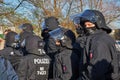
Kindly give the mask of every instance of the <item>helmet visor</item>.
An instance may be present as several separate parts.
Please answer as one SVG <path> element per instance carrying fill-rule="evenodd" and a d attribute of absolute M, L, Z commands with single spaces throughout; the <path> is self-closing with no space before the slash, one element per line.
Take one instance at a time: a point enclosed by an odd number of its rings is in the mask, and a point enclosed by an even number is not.
<path fill-rule="evenodd" d="M 15 35 L 15 41 L 18 42 L 20 40 L 20 36 L 19 35 Z"/>
<path fill-rule="evenodd" d="M 58 28 L 54 30 L 49 32 L 50 36 L 55 40 L 62 40 L 64 35 L 64 34 L 61 28 Z"/>
<path fill-rule="evenodd" d="M 45 22 L 44 20 L 41 24 L 41 29 L 43 30 L 47 29 L 47 27 L 45 23 Z"/>
<path fill-rule="evenodd" d="M 80 24 L 80 18 L 81 14 L 80 13 L 70 16 L 70 20 L 73 21 L 74 24 Z"/>
<path fill-rule="evenodd" d="M 18 27 L 19 29 L 23 29 L 24 28 L 23 24 Z"/>
<path fill-rule="evenodd" d="M 18 28 L 22 30 L 25 30 L 26 28 L 27 27 L 23 24 L 18 27 Z"/>

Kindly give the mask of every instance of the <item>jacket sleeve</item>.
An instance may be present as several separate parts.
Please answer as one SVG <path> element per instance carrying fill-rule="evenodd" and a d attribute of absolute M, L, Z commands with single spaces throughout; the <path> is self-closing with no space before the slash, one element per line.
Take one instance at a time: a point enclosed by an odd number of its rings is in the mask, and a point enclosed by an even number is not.
<path fill-rule="evenodd" d="M 18 77 L 15 71 L 14 70 L 14 69 L 8 60 L 7 62 L 6 60 L 7 64 L 7 72 L 8 80 L 18 80 Z"/>
<path fill-rule="evenodd" d="M 53 76 L 54 80 L 61 80 L 59 79 L 61 74 L 62 74 L 62 71 L 61 67 L 62 69 L 61 64 L 61 60 L 58 58 L 60 57 L 58 53 L 56 56 L 55 54 L 55 60 L 53 66 Z"/>
<path fill-rule="evenodd" d="M 62 69 L 63 73 L 62 76 L 63 80 L 70 80 L 72 76 L 72 67 L 71 60 L 70 53 L 67 54 L 67 53 L 64 55 L 62 55 Z"/>
<path fill-rule="evenodd" d="M 55 58 L 56 63 L 55 61 L 56 64 L 55 65 L 56 70 L 55 68 L 56 72 L 55 70 L 56 75 L 55 73 L 56 77 L 55 75 L 56 80 L 70 80 L 72 75 L 71 61 L 70 60 L 69 54 L 65 55 L 61 55 L 61 52 L 60 55 L 57 56 L 57 58 Z"/>
<path fill-rule="evenodd" d="M 27 80 L 27 60 L 26 62 L 25 57 L 23 57 L 20 62 L 17 72 L 18 74 L 19 80 Z"/>
<path fill-rule="evenodd" d="M 92 65 L 88 66 L 88 69 L 91 75 L 89 75 L 91 79 L 92 80 L 98 80 L 102 78 L 103 76 L 104 78 L 106 73 L 107 73 L 111 60 L 111 58 L 110 51 L 111 53 L 110 49 L 110 45 L 109 45 L 104 42 L 99 42 L 101 41 L 97 42 L 96 46 L 93 46 L 91 50 L 90 51 L 90 58 L 91 56 L 90 60 L 90 64 Z"/>

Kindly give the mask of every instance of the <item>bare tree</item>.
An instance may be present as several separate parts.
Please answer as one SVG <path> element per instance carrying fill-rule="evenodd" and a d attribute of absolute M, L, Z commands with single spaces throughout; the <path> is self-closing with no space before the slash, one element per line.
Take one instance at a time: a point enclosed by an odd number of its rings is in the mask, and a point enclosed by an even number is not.
<path fill-rule="evenodd" d="M 9 19 L 7 20 L 9 20 L 14 24 L 18 24 L 18 21 L 16 20 L 15 21 L 10 18 L 12 17 L 16 19 L 18 19 L 22 20 L 21 19 L 17 17 L 13 17 L 16 15 L 15 12 L 19 7 L 22 7 L 27 9 L 28 8 L 26 3 L 23 2 L 28 2 L 28 3 L 33 5 L 36 8 L 30 11 L 34 17 L 33 21 L 38 20 L 34 23 L 38 26 L 41 26 L 39 25 L 41 22 L 43 18 L 44 20 L 44 18 L 49 16 L 53 16 L 57 17 L 60 21 L 62 26 L 64 26 L 73 30 L 73 25 L 71 21 L 69 20 L 69 16 L 71 16 L 71 15 L 83 12 L 86 9 L 95 9 L 101 11 L 104 15 L 108 25 L 119 20 L 120 18 L 120 6 L 116 4 L 118 0 L 114 1 L 115 0 L 20 0 L 18 5 L 15 7 L 6 11 L 4 10 L 4 12 L 1 11 L 0 13 L 0 17 L 4 17 Z M 6 9 L 2 6 L 0 6 L 0 10 L 1 10 Z M 0 4 L 2 5 L 4 4 L 2 0 L 0 0 Z"/>

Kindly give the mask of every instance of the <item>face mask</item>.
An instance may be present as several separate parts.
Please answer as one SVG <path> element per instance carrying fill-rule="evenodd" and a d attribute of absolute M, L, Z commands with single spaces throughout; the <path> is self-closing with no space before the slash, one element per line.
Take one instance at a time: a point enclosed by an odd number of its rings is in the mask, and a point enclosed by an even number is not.
<path fill-rule="evenodd" d="M 87 35 L 94 34 L 96 32 L 97 28 L 96 27 L 93 27 L 89 28 L 85 28 L 85 34 Z"/>
<path fill-rule="evenodd" d="M 49 37 L 49 33 L 47 32 L 42 32 L 42 34 L 41 34 L 44 39 L 48 38 Z"/>
<path fill-rule="evenodd" d="M 80 35 L 81 36 L 83 36 L 85 34 L 84 31 L 83 27 L 80 26 L 80 24 L 75 24 L 74 22 L 74 25 L 76 29 L 76 33 Z"/>
<path fill-rule="evenodd" d="M 76 29 L 77 34 L 80 34 L 82 37 L 85 33 L 83 28 L 80 27 Z"/>

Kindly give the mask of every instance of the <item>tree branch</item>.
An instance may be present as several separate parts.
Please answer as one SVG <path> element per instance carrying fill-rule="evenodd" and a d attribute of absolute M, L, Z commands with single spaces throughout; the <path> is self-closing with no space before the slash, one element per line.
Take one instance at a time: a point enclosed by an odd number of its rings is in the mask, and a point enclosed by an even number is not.
<path fill-rule="evenodd" d="M 70 2 L 70 6 L 67 13 L 66 18 L 69 16 L 72 5 L 72 4 L 74 0 L 73 0 Z"/>
<path fill-rule="evenodd" d="M 1 16 L 7 16 L 13 14 L 14 14 L 15 10 L 17 10 L 23 2 L 24 1 L 26 0 L 22 0 L 16 7 L 15 9 L 9 12 L 6 12 L 0 13 Z"/>
<path fill-rule="evenodd" d="M 20 6 L 25 0 L 22 0 L 16 7 L 14 10 L 14 11 L 18 9 Z"/>
<path fill-rule="evenodd" d="M 84 1 L 80 0 L 80 5 L 81 13 L 83 10 L 83 2 Z"/>
<path fill-rule="evenodd" d="M 114 17 L 110 20 L 106 23 L 109 24 L 113 21 L 119 17 L 120 17 L 120 14 Z"/>

